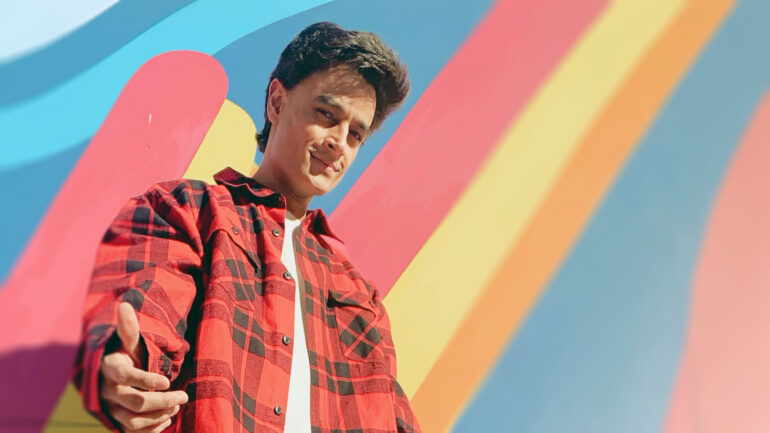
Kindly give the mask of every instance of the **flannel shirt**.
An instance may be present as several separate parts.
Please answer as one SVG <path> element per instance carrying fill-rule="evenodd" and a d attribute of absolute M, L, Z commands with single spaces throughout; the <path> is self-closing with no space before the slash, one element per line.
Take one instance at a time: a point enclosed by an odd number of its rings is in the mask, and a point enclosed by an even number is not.
<path fill-rule="evenodd" d="M 215 186 L 191 179 L 159 183 L 126 204 L 106 232 L 100 244 L 85 305 L 83 337 L 72 378 L 82 394 L 86 408 L 111 429 L 116 430 L 114 422 L 104 411 L 99 396 L 99 366 L 107 344 L 114 344 L 117 306 L 122 301 L 130 302 L 136 310 L 142 337 L 148 351 L 147 370 L 169 377 L 172 389 L 184 389 L 190 398 L 166 431 L 283 432 L 293 346 L 295 288 L 293 278 L 281 261 L 285 211 L 285 198 L 228 167 L 215 175 Z M 420 432 L 409 402 L 396 379 L 396 362 L 389 321 L 377 290 L 358 272 L 341 251 L 321 209 L 309 211 L 293 238 L 301 288 L 305 292 L 305 329 L 311 372 L 311 421 L 313 433 L 352 432 Z"/>

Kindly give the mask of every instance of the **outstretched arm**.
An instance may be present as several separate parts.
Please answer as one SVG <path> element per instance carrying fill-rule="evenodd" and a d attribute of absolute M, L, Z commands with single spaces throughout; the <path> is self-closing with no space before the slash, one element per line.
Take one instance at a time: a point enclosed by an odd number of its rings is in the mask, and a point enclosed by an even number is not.
<path fill-rule="evenodd" d="M 188 195 L 194 192 L 184 183 L 160 183 L 141 196 L 133 198 L 125 205 L 108 229 L 99 247 L 84 312 L 84 336 L 74 374 L 75 383 L 82 393 L 86 408 L 112 430 L 135 431 L 157 431 L 188 399 L 183 391 L 167 391 L 178 374 L 190 344 L 185 340 L 186 319 L 201 282 L 202 246 L 196 225 L 197 210 Z"/>

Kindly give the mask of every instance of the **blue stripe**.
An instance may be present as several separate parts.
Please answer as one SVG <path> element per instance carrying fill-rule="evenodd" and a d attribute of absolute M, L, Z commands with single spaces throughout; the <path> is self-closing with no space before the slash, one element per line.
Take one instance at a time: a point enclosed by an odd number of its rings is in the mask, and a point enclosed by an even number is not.
<path fill-rule="evenodd" d="M 766 41 L 770 40 L 770 3 L 764 0 L 741 1 L 670 100 L 613 187 L 560 271 L 555 275 L 542 298 L 455 427 L 456 432 L 501 431 L 530 432 L 660 432 L 664 422 L 681 353 L 689 306 L 690 286 L 702 236 L 714 197 L 745 126 L 770 81 L 770 59 Z"/>
<path fill-rule="evenodd" d="M 221 2 L 213 0 L 199 0 L 168 17 L 85 72 L 42 95 L 0 109 L 0 171 L 24 165 L 61 151 L 80 143 L 96 131 L 123 87 L 138 67 L 151 57 L 167 51 L 182 49 L 213 53 L 253 30 L 327 2 L 327 0 L 312 0 L 273 2 L 267 7 L 259 2 L 248 0 Z"/>
<path fill-rule="evenodd" d="M 43 48 L 11 62 L 0 69 L 0 107 L 34 97 L 74 77 L 78 74 L 94 65 L 129 42 L 148 28 L 192 1 L 186 0 L 144 1 L 122 0 L 86 24 L 69 34 Z"/>
<path fill-rule="evenodd" d="M 0 171 L 0 184 L 5 186 L 3 194 L 4 207 L 0 215 L 0 237 L 2 244 L 0 251 L 0 285 L 4 284 L 12 266 L 28 240 L 41 221 L 43 215 L 52 202 L 53 198 L 67 177 L 91 138 L 86 140 L 59 153 L 21 168 L 4 171 Z"/>

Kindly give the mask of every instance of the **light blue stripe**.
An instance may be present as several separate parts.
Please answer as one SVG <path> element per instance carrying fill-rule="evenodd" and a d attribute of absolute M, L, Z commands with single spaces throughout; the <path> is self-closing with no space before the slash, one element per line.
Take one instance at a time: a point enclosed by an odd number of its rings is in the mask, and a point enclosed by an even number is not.
<path fill-rule="evenodd" d="M 6 0 L 0 3 L 0 67 L 28 53 L 46 45 L 50 44 L 89 22 L 117 3 L 117 0 L 71 0 L 65 3 L 58 0 L 39 0 L 32 2 L 25 0 Z"/>
<path fill-rule="evenodd" d="M 372 1 L 364 11 L 358 8 L 358 0 L 339 0 L 332 3 L 317 7 L 255 31 L 234 42 L 215 54 L 226 70 L 230 84 L 228 97 L 246 109 L 261 128 L 263 115 L 264 92 L 270 72 L 277 62 L 280 52 L 298 31 L 313 22 L 328 20 L 339 23 L 346 28 L 370 30 L 379 35 L 398 52 L 401 59 L 408 65 L 412 86 L 410 96 L 401 108 L 387 119 L 380 130 L 369 139 L 359 152 L 357 159 L 339 185 L 330 193 L 315 200 L 313 204 L 330 213 L 381 149 L 433 79 L 467 36 L 491 4 L 491 0 L 472 2 L 445 3 L 439 0 L 423 1 L 414 6 L 410 0 Z M 84 142 L 68 147 L 66 151 L 10 170 L 0 170 L 0 181 L 6 180 L 19 186 L 11 196 L 12 202 L 23 197 L 25 205 L 16 209 L 13 214 L 0 215 L 0 239 L 4 240 L 4 248 L 0 254 L 0 283 L 6 278 L 14 261 L 33 232 L 60 185 L 64 180 L 87 143 L 88 137 Z M 430 25 L 425 24 L 425 16 L 431 16 Z"/>
<path fill-rule="evenodd" d="M 0 107 L 7 106 L 43 93 L 88 69 L 162 20 L 192 2 L 192 0 L 137 1 L 123 0 L 78 29 L 42 48 L 0 67 Z"/>
<path fill-rule="evenodd" d="M 328 0 L 302 0 L 265 3 L 246 0 L 219 2 L 212 0 L 200 0 L 173 14 L 82 74 L 42 95 L 0 109 L 0 170 L 5 170 L 35 161 L 68 148 L 92 135 L 105 117 L 122 88 L 138 67 L 151 57 L 170 50 L 187 49 L 211 54 L 246 34 L 273 22 L 328 2 Z"/>
<path fill-rule="evenodd" d="M 740 2 L 658 117 L 560 271 L 556 274 L 544 295 L 453 430 L 457 432 L 661 432 L 667 412 L 683 346 L 693 272 L 711 206 L 735 147 L 763 92 L 770 86 L 770 1 L 756 0 Z"/>

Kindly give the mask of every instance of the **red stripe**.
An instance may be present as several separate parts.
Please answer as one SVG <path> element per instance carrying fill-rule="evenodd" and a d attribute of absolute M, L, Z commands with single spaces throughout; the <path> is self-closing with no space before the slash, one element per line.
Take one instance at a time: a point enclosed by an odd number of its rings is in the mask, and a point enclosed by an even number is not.
<path fill-rule="evenodd" d="M 228 85 L 225 71 L 214 58 L 197 52 L 176 51 L 159 55 L 143 65 L 126 85 L 107 117 L 54 200 L 43 221 L 13 269 L 6 285 L 0 292 L 0 329 L 15 331 L 4 332 L 0 344 L 0 353 L 22 346 L 38 345 L 52 341 L 74 343 L 79 337 L 80 313 L 97 246 L 107 226 L 127 199 L 142 192 L 154 182 L 182 177 L 225 99 Z"/>
<path fill-rule="evenodd" d="M 503 133 L 572 44 L 606 4 L 603 0 L 572 1 L 568 0 L 510 0 L 498 2 L 475 31 L 428 88 L 400 126 L 387 145 L 373 161 L 332 214 L 333 226 L 347 244 L 353 262 L 378 285 L 384 296 L 432 233 L 480 167 Z M 505 195 L 505 186 L 501 184 L 500 193 Z"/>

